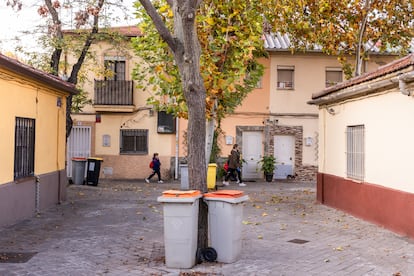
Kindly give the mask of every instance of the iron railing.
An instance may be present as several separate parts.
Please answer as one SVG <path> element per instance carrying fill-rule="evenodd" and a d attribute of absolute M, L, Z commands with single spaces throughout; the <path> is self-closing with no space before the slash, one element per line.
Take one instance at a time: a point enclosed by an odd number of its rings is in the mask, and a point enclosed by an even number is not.
<path fill-rule="evenodd" d="M 133 81 L 123 80 L 95 80 L 94 85 L 94 105 L 133 105 Z"/>

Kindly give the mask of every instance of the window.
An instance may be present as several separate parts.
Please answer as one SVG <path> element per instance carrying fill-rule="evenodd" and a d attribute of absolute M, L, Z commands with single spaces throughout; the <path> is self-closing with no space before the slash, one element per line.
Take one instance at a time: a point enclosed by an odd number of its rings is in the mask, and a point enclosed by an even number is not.
<path fill-rule="evenodd" d="M 140 129 L 121 129 L 121 131 L 120 136 L 121 134 L 120 153 L 123 154 L 148 154 L 148 130 Z"/>
<path fill-rule="evenodd" d="M 105 80 L 125 80 L 126 78 L 126 65 L 125 58 L 121 57 L 105 57 L 104 66 L 105 64 L 105 70 L 109 73 L 111 73 L 107 76 L 105 76 Z"/>
<path fill-rule="evenodd" d="M 327 87 L 335 85 L 343 81 L 343 76 L 342 69 L 340 68 L 327 67 L 325 73 L 326 78 L 325 79 L 325 87 Z"/>
<path fill-rule="evenodd" d="M 174 116 L 171 114 L 169 114 L 164 111 L 159 111 L 158 114 L 158 121 L 157 132 L 160 133 L 164 133 L 171 134 L 175 133 L 175 123 Z"/>
<path fill-rule="evenodd" d="M 33 119 L 16 117 L 15 134 L 14 166 L 14 180 L 21 178 L 34 175 L 35 134 L 35 120 Z"/>
<path fill-rule="evenodd" d="M 355 126 L 348 126 L 346 131 L 347 141 L 346 156 L 347 154 L 347 177 L 358 180 L 364 180 L 365 168 L 364 162 L 365 158 L 365 129 L 364 125 L 359 125 Z"/>
<path fill-rule="evenodd" d="M 293 89 L 294 87 L 294 66 L 278 66 L 277 69 L 277 88 L 280 89 Z"/>

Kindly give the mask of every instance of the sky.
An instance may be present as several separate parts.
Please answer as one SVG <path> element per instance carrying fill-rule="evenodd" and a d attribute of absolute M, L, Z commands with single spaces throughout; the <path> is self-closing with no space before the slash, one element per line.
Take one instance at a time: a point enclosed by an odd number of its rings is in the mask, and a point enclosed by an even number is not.
<path fill-rule="evenodd" d="M 40 5 L 35 3 L 43 3 L 43 1 L 35 0 L 24 0 L 22 10 L 17 12 L 7 6 L 5 0 L 0 0 L 0 53 L 15 52 L 14 50 L 16 46 L 21 46 L 28 51 L 41 51 L 41 49 L 37 48 L 36 37 L 32 34 L 24 34 L 23 31 L 32 30 L 38 26 L 44 24 L 45 21 L 38 15 L 37 10 Z M 134 0 L 122 0 L 127 8 L 127 13 L 132 17 L 134 12 L 133 5 Z M 123 26 L 136 24 L 136 19 L 131 18 L 112 25 L 115 26 Z M 20 42 L 16 42 L 14 38 L 20 38 Z M 64 0 L 60 1 L 64 3 Z"/>

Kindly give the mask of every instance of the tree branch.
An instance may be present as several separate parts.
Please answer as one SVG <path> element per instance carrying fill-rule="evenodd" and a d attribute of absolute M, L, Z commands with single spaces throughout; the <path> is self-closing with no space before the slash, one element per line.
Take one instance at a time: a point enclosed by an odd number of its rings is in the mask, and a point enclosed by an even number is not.
<path fill-rule="evenodd" d="M 59 14 L 58 13 L 52 4 L 51 0 L 45 0 L 45 3 L 51 15 L 53 23 L 53 29 L 54 29 L 56 33 L 56 37 L 58 41 L 57 45 L 56 45 L 52 54 L 50 64 L 52 72 L 52 74 L 57 75 L 58 75 L 59 65 L 60 59 L 62 52 L 62 48 L 61 41 L 63 40 L 63 36 L 61 28 L 61 22 L 59 18 Z"/>
<path fill-rule="evenodd" d="M 98 27 L 99 19 L 99 15 L 100 11 L 98 13 L 93 15 L 94 17 L 93 26 L 91 31 L 88 35 L 86 39 L 80 55 L 76 64 L 72 67 L 72 71 L 68 81 L 69 82 L 76 84 L 79 71 L 85 59 L 91 45 L 94 39 L 95 34 L 97 34 L 99 29 Z M 99 0 L 98 3 L 97 8 L 101 11 L 102 7 L 104 4 L 105 0 Z"/>
<path fill-rule="evenodd" d="M 150 0 L 139 0 L 142 6 L 143 6 L 147 13 L 151 18 L 158 32 L 162 38 L 168 45 L 173 52 L 176 52 L 177 48 L 177 42 L 174 38 L 171 33 L 166 26 L 156 10 L 152 4 Z M 170 0 L 168 2 L 171 6 L 170 2 L 174 2 Z"/>

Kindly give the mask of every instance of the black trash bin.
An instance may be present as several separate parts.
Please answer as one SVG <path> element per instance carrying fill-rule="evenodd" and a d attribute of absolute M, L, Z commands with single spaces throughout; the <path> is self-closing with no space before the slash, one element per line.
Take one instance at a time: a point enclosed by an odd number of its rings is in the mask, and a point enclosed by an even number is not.
<path fill-rule="evenodd" d="M 101 163 L 104 160 L 101 158 L 89 157 L 87 160 L 87 177 L 86 184 L 89 185 L 97 186 L 98 184 L 100 171 Z"/>

